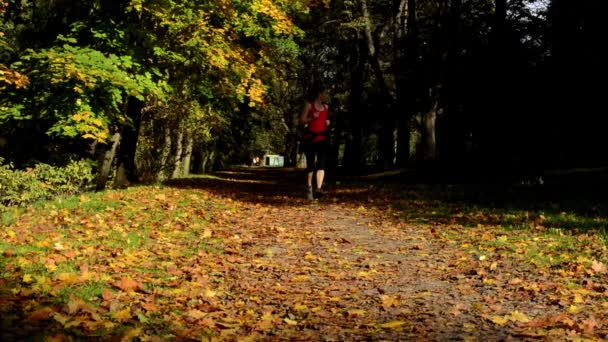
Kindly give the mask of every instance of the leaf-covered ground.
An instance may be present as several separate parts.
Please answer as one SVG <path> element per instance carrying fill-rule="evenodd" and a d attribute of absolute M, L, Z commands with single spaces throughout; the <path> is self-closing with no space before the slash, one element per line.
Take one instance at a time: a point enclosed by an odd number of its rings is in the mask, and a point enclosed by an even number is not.
<path fill-rule="evenodd" d="M 570 208 L 561 201 L 525 193 L 532 201 L 520 202 L 495 188 L 405 185 L 376 180 L 331 182 L 328 195 L 309 204 L 304 198 L 301 173 L 295 171 L 237 170 L 210 177 L 180 180 L 161 186 L 145 186 L 93 194 L 35 205 L 25 210 L 8 210 L 2 217 L 0 252 L 0 340 L 46 339 L 65 340 L 88 340 L 107 339 L 152 341 L 175 340 L 475 340 L 601 340 L 608 337 L 608 253 L 602 233 L 608 225 L 604 207 L 588 202 Z M 472 191 L 496 192 L 497 197 L 469 196 Z"/>

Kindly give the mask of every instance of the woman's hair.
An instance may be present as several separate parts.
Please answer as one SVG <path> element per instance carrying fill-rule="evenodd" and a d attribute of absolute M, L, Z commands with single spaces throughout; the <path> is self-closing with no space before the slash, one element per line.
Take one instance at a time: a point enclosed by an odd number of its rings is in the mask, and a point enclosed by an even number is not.
<path fill-rule="evenodd" d="M 320 94 L 328 89 L 324 84 L 320 83 L 314 83 L 310 88 L 308 93 L 307 100 L 310 102 L 314 101 L 317 97 Z"/>

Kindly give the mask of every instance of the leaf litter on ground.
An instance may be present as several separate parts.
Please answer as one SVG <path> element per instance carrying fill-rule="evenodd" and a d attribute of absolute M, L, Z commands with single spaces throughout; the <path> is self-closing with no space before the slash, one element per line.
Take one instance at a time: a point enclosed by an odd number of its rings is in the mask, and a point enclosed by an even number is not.
<path fill-rule="evenodd" d="M 607 247 L 599 231 L 578 231 L 545 226 L 545 212 L 488 210 L 463 203 L 426 198 L 423 190 L 385 183 L 375 186 L 355 182 L 333 187 L 323 199 L 309 203 L 297 191 L 297 174 L 239 172 L 213 178 L 198 178 L 176 181 L 163 186 L 143 186 L 55 201 L 21 211 L 11 223 L 2 227 L 0 292 L 3 339 L 22 339 L 28 337 L 114 338 L 150 340 L 181 339 L 312 339 L 432 339 L 577 339 L 600 340 L 608 335 L 608 282 L 606 278 Z M 237 182 L 263 177 L 265 182 Z"/>

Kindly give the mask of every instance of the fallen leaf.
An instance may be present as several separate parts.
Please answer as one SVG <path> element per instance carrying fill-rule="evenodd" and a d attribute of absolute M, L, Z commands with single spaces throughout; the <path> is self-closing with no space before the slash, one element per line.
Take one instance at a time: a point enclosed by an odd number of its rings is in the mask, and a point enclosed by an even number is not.
<path fill-rule="evenodd" d="M 206 313 L 196 309 L 192 309 L 187 312 L 187 316 L 191 317 L 195 319 L 201 319 L 203 318 L 208 314 Z"/>
<path fill-rule="evenodd" d="M 297 311 L 307 311 L 308 309 L 309 308 L 305 305 L 298 303 L 294 306 L 294 310 Z"/>
<path fill-rule="evenodd" d="M 407 324 L 407 322 L 401 321 L 392 321 L 378 325 L 382 328 L 391 329 L 398 328 L 406 324 Z"/>
<path fill-rule="evenodd" d="M 361 316 L 365 315 L 366 311 L 362 309 L 354 309 L 352 310 L 348 310 L 347 313 L 349 317 L 354 317 Z"/>
<path fill-rule="evenodd" d="M 530 318 L 524 314 L 518 311 L 512 311 L 510 315 L 510 320 L 516 322 L 524 323 L 528 323 L 530 320 Z"/>
<path fill-rule="evenodd" d="M 129 277 L 122 277 L 121 280 L 114 283 L 114 286 L 124 291 L 133 291 L 139 288 L 140 288 L 140 286 L 138 282 Z"/>
<path fill-rule="evenodd" d="M 298 322 L 294 320 L 292 320 L 288 318 L 284 318 L 284 322 L 288 324 L 289 325 L 298 325 Z"/>
<path fill-rule="evenodd" d="M 490 319 L 492 322 L 501 326 L 503 326 L 507 324 L 510 320 L 508 316 L 491 316 Z"/>
<path fill-rule="evenodd" d="M 33 279 L 31 275 L 29 274 L 25 274 L 22 279 L 24 283 L 29 284 L 33 282 Z"/>
<path fill-rule="evenodd" d="M 594 272 L 599 273 L 605 273 L 606 271 L 606 266 L 602 263 L 595 260 L 592 261 L 592 265 L 591 267 Z"/>
<path fill-rule="evenodd" d="M 382 306 L 386 309 L 400 305 L 400 300 L 398 296 L 382 295 L 380 295 L 380 297 L 382 301 Z"/>
<path fill-rule="evenodd" d="M 34 311 L 29 315 L 28 319 L 31 323 L 33 321 L 35 322 L 45 320 L 47 320 L 51 318 L 54 312 L 55 311 L 48 307 L 46 307 Z"/>

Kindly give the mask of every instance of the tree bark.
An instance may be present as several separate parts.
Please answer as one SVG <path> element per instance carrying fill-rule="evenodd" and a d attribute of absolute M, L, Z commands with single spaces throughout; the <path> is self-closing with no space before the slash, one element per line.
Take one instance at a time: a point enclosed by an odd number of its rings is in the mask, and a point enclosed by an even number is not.
<path fill-rule="evenodd" d="M 368 51 L 370 64 L 374 73 L 375 78 L 379 88 L 382 103 L 380 107 L 382 118 L 382 122 L 380 138 L 380 151 L 381 163 L 384 168 L 388 168 L 394 165 L 393 161 L 395 154 L 395 139 L 394 135 L 395 123 L 394 116 L 392 112 L 393 109 L 394 99 L 391 94 L 383 72 L 381 68 L 375 42 L 372 31 L 372 21 L 367 2 L 367 0 L 361 0 L 361 5 L 364 21 L 364 28 Z"/>
<path fill-rule="evenodd" d="M 171 130 L 164 126 L 164 142 L 162 146 L 162 149 L 158 163 L 158 173 L 155 178 L 158 180 L 163 180 L 167 177 L 167 173 L 166 166 L 171 154 L 172 147 L 172 143 Z"/>
<path fill-rule="evenodd" d="M 395 113 L 397 114 L 397 165 L 404 166 L 408 163 L 410 158 L 411 124 L 412 119 L 416 112 L 416 102 L 417 94 L 416 90 L 417 85 L 416 76 L 418 53 L 417 18 L 416 5 L 416 0 L 401 0 L 396 20 L 399 24 L 396 35 L 397 38 L 394 47 L 396 51 L 395 58 L 395 77 L 397 90 L 396 95 L 397 96 Z"/>
<path fill-rule="evenodd" d="M 120 144 L 121 138 L 121 134 L 118 132 L 113 135 L 111 141 L 112 145 L 110 149 L 105 152 L 99 174 L 97 184 L 97 190 L 100 191 L 105 189 L 111 170 L 113 162 L 116 156 L 116 152 Z"/>
<path fill-rule="evenodd" d="M 181 170 L 181 175 L 179 176 L 186 177 L 190 175 L 191 163 L 192 158 L 194 141 L 193 137 L 190 134 L 187 139 L 187 141 L 184 155 L 181 165 L 182 163 Z"/>
<path fill-rule="evenodd" d="M 127 106 L 127 115 L 132 121 L 132 125 L 125 125 L 122 130 L 121 134 L 122 138 L 117 157 L 117 175 L 115 181 L 115 185 L 120 188 L 124 188 L 131 182 L 136 182 L 139 176 L 136 167 L 135 158 L 141 125 L 141 113 L 144 103 L 134 98 L 129 98 Z"/>
<path fill-rule="evenodd" d="M 176 141 L 177 144 L 175 153 L 174 160 L 173 170 L 171 178 L 173 179 L 175 178 L 179 178 L 181 175 L 181 167 L 183 147 L 184 134 L 183 129 L 179 129 L 178 131 L 178 135 Z"/>
<path fill-rule="evenodd" d="M 364 48 L 365 44 L 363 39 L 356 44 L 352 45 L 350 64 L 351 65 L 350 74 L 350 84 L 349 103 L 351 115 L 350 121 L 350 134 L 347 139 L 345 149 L 344 164 L 350 172 L 355 172 L 361 169 L 362 163 L 362 143 L 363 133 L 362 129 L 363 107 L 362 99 L 363 91 L 363 84 L 365 76 L 365 68 L 367 55 Z"/>
<path fill-rule="evenodd" d="M 426 112 L 423 118 L 423 131 L 424 153 L 424 161 L 435 161 L 437 158 L 437 150 L 436 127 L 437 116 L 440 108 L 439 96 L 441 87 L 436 85 L 431 91 L 431 103 L 430 110 Z"/>

